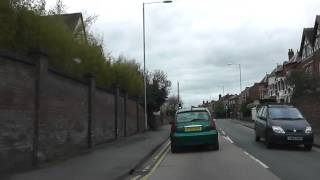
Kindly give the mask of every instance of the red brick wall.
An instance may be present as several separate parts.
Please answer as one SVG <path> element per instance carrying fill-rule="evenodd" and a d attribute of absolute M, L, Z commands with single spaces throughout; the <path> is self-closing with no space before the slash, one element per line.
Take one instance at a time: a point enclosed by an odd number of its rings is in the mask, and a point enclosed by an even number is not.
<path fill-rule="evenodd" d="M 128 131 L 127 135 L 132 135 L 136 133 L 137 133 L 138 128 L 137 125 L 137 109 L 136 104 L 137 106 L 136 102 L 129 99 L 128 98 L 127 105 L 127 131 Z"/>
<path fill-rule="evenodd" d="M 39 152 L 44 158 L 40 160 L 50 160 L 60 156 L 78 151 L 87 147 L 88 111 L 88 85 L 68 79 L 49 71 L 46 81 L 46 90 L 45 88 L 46 95 L 47 121 L 40 121 Z"/>
<path fill-rule="evenodd" d="M 293 102 L 296 107 L 298 107 L 308 121 L 312 126 L 314 128 L 314 132 L 318 134 L 320 134 L 320 95 L 318 94 L 312 94 L 314 95 L 309 94 L 311 95 L 306 95 L 296 98 L 293 99 Z"/>
<path fill-rule="evenodd" d="M 76 153 L 94 145 L 99 144 L 115 139 L 116 115 L 117 113 L 118 135 L 124 137 L 126 129 L 127 135 L 131 135 L 138 132 L 138 124 L 140 132 L 144 131 L 144 109 L 137 101 L 127 97 L 124 93 L 117 97 L 118 93 L 114 93 L 113 90 L 108 90 L 96 87 L 94 81 L 86 79 L 76 79 L 60 72 L 52 70 L 48 70 L 45 56 L 38 57 L 34 56 L 34 59 L 3 53 L 0 49 L 0 171 L 19 168 L 30 168 L 33 162 L 40 162 L 54 160 L 60 157 Z M 116 98 L 118 101 L 118 106 L 116 109 Z M 35 133 L 38 128 L 40 134 Z"/>
<path fill-rule="evenodd" d="M 97 89 L 95 95 L 95 121 L 96 119 L 95 126 L 95 142 L 96 144 L 100 144 L 111 140 L 115 138 L 114 130 L 115 128 L 115 107 L 114 102 L 115 104 L 115 99 L 114 95 L 107 93 L 104 91 Z"/>
<path fill-rule="evenodd" d="M 26 166 L 31 162 L 32 158 L 33 127 L 33 120 L 35 116 L 35 107 L 34 103 L 35 95 L 35 72 L 32 65 L 30 65 L 6 59 L 7 58 L 0 57 L 0 169 L 7 169 L 18 168 Z"/>
<path fill-rule="evenodd" d="M 314 55 L 314 69 L 316 74 L 320 75 L 320 50 L 318 50 Z"/>

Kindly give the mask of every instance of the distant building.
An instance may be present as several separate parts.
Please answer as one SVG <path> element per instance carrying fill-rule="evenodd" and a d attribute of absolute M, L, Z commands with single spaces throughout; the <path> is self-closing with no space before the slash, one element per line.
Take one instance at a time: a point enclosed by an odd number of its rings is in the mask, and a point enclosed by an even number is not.
<path fill-rule="evenodd" d="M 310 28 L 304 28 L 301 41 L 300 50 L 299 56 L 301 57 L 301 68 L 306 72 L 311 74 L 320 75 L 320 16 L 318 15 L 317 14 L 314 26 Z"/>
<path fill-rule="evenodd" d="M 83 18 L 82 13 L 72 13 L 70 14 L 52 15 L 48 16 L 55 17 L 61 17 L 65 23 L 67 27 L 72 33 L 73 34 L 75 39 L 79 39 L 77 40 L 83 39 L 86 41 L 88 41 L 88 39 L 87 35 Z"/>

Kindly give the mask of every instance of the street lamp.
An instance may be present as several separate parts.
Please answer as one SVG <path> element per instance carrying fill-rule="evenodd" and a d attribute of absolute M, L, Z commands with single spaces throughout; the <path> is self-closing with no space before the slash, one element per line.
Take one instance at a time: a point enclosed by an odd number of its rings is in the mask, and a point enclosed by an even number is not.
<path fill-rule="evenodd" d="M 238 94 L 241 94 L 242 90 L 242 79 L 241 75 L 242 77 L 241 72 L 241 64 L 238 64 L 228 63 L 229 67 L 231 65 L 238 65 L 239 66 L 240 78 L 240 93 Z"/>
<path fill-rule="evenodd" d="M 145 48 L 146 44 L 145 39 L 145 5 L 149 4 L 162 3 L 172 3 L 172 1 L 161 1 L 157 2 L 143 2 L 143 53 L 144 69 L 144 102 L 145 118 L 145 129 L 149 128 L 148 127 L 147 120 L 147 94 L 146 90 L 147 92 L 146 81 L 146 66 L 145 59 L 146 61 L 145 54 Z"/>

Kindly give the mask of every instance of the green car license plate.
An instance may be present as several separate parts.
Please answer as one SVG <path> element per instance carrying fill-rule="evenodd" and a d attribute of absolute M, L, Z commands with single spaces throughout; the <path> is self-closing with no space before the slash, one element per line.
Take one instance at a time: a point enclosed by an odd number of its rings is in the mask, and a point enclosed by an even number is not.
<path fill-rule="evenodd" d="M 202 126 L 193 126 L 189 127 L 185 127 L 185 132 L 195 132 L 202 131 Z"/>

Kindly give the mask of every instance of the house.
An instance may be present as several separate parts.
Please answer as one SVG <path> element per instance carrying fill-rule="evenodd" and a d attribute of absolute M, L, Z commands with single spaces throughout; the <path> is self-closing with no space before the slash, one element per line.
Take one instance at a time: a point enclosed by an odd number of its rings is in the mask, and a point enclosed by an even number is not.
<path fill-rule="evenodd" d="M 314 26 L 310 28 L 304 28 L 301 41 L 300 47 L 300 51 L 299 55 L 301 58 L 301 67 L 305 72 L 316 75 L 320 75 L 320 24 L 320 16 L 318 15 L 317 14 Z"/>
<path fill-rule="evenodd" d="M 86 31 L 85 26 L 85 24 L 83 18 L 82 13 L 72 13 L 70 14 L 52 15 L 48 16 L 51 17 L 61 17 L 64 22 L 69 30 L 71 31 L 74 36 L 74 38 L 79 40 L 84 39 L 87 43 L 88 39 Z"/>
<path fill-rule="evenodd" d="M 320 74 L 320 16 L 318 15 L 317 14 L 315 23 L 314 28 L 314 37 L 312 38 L 316 39 L 314 41 L 313 47 L 314 45 L 314 68 L 315 74 L 316 72 L 319 76 Z"/>
<path fill-rule="evenodd" d="M 240 110 L 239 98 L 240 96 L 236 94 L 234 95 L 232 95 L 228 100 L 228 108 L 230 113 L 230 117 L 235 117 L 237 116 L 237 112 L 241 111 Z"/>
<path fill-rule="evenodd" d="M 267 73 L 264 77 L 259 83 L 262 85 L 260 89 L 259 96 L 260 96 L 259 99 L 269 99 L 268 92 L 268 80 L 269 76 Z"/>
<path fill-rule="evenodd" d="M 300 56 L 302 61 L 301 62 L 301 68 L 305 70 L 305 72 L 312 74 L 314 71 L 314 63 L 313 50 L 314 52 L 313 45 L 313 28 L 304 28 L 303 31 L 301 43 L 300 48 Z"/>

